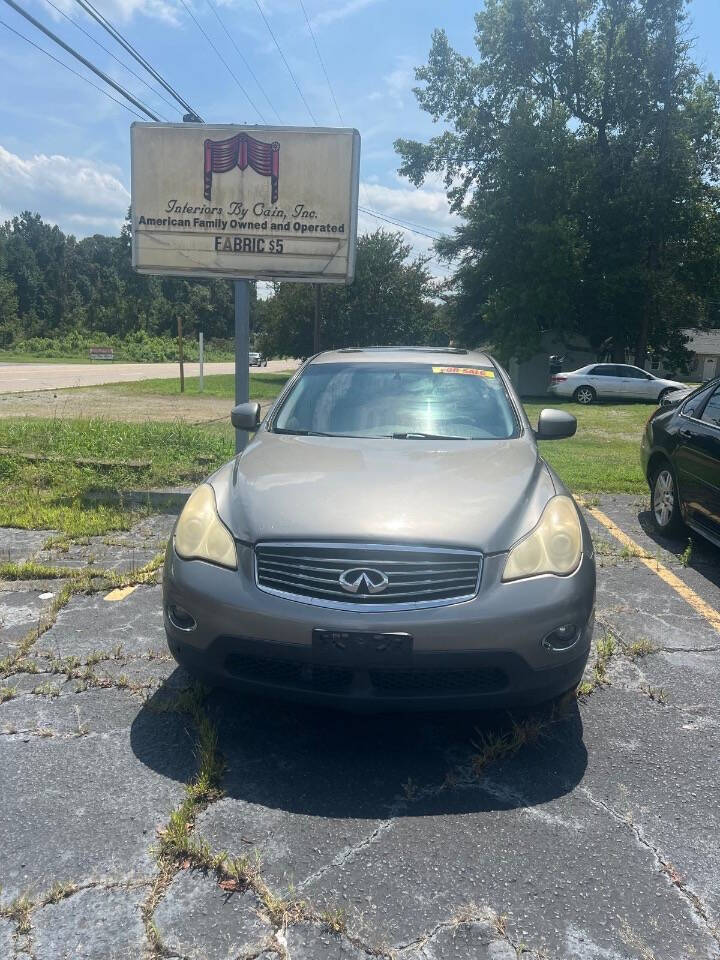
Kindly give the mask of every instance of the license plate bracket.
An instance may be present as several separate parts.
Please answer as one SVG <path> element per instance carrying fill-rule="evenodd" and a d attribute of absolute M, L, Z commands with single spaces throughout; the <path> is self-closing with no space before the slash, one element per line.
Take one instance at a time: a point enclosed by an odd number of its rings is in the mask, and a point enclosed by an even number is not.
<path fill-rule="evenodd" d="M 355 666 L 408 665 L 412 659 L 413 641 L 412 635 L 403 632 L 385 633 L 369 631 L 341 631 L 315 627 L 312 632 L 312 642 L 313 660 L 317 663 L 333 663 Z"/>

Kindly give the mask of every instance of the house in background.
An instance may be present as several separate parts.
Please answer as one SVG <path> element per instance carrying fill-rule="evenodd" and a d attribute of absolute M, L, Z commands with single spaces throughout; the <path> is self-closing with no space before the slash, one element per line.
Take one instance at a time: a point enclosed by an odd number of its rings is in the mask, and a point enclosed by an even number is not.
<path fill-rule="evenodd" d="M 693 360 L 690 366 L 690 374 L 686 377 L 681 375 L 679 379 L 686 379 L 690 382 L 704 382 L 720 375 L 720 329 L 706 331 L 686 330 L 685 334 L 691 338 L 686 344 L 686 348 L 694 354 Z M 675 371 L 666 367 L 657 360 L 651 358 L 647 366 L 648 370 L 658 376 L 674 376 Z"/>
<path fill-rule="evenodd" d="M 574 337 L 566 343 L 549 334 L 543 334 L 541 350 L 528 360 L 520 361 L 512 359 L 507 367 L 510 377 L 519 395 L 523 397 L 542 396 L 546 394 L 551 375 L 556 372 L 571 371 L 592 363 L 611 361 L 611 356 L 600 356 L 583 337 Z M 665 366 L 656 359 L 649 358 L 645 368 L 655 375 L 693 383 L 706 381 L 720 375 L 720 329 L 707 331 L 685 330 L 686 335 L 691 338 L 685 347 L 693 354 L 689 374 L 679 373 L 676 369 Z M 559 367 L 553 367 L 553 357 L 562 359 Z M 633 364 L 633 357 L 629 352 L 625 362 Z"/>
<path fill-rule="evenodd" d="M 512 382 L 519 395 L 523 397 L 542 396 L 546 394 L 549 385 L 551 373 L 576 369 L 598 360 L 597 354 L 582 337 L 573 337 L 570 342 L 564 342 L 549 334 L 542 334 L 542 350 L 527 360 L 521 361 L 512 358 L 507 368 Z M 551 357 L 561 358 L 560 368 L 552 368 Z"/>

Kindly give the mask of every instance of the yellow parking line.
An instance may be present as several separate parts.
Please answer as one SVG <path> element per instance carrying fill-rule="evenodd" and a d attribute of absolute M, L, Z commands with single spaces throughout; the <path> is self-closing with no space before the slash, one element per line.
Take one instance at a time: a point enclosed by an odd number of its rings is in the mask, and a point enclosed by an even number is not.
<path fill-rule="evenodd" d="M 113 602 L 123 600 L 136 589 L 136 585 L 134 586 L 130 586 L 123 588 L 118 588 L 114 589 L 104 596 L 104 600 Z"/>
<path fill-rule="evenodd" d="M 617 526 L 606 514 L 596 508 L 585 505 L 585 509 L 615 537 L 620 542 L 634 553 L 646 567 L 654 572 L 720 633 L 720 613 L 704 600 L 670 570 L 656 559 L 648 557 L 643 549 Z"/>

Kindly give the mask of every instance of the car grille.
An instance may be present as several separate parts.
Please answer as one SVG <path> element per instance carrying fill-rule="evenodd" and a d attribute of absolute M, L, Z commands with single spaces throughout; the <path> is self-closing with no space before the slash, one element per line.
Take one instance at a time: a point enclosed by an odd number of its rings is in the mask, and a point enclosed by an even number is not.
<path fill-rule="evenodd" d="M 493 694 L 508 686 L 508 677 L 504 670 L 491 666 L 466 669 L 404 669 L 396 670 L 374 669 L 365 671 L 282 658 L 264 657 L 249 653 L 232 653 L 225 659 L 225 669 L 232 676 L 268 686 L 325 693 L 347 693 L 355 683 L 379 696 L 402 697 L 418 697 L 436 694 Z"/>
<path fill-rule="evenodd" d="M 257 584 L 262 590 L 316 605 L 382 609 L 390 607 L 409 608 L 455 603 L 472 598 L 477 593 L 483 556 L 475 552 L 442 548 L 411 548 L 382 545 L 288 543 L 258 544 L 255 550 Z M 363 570 L 368 570 L 376 581 L 376 573 L 387 578 L 387 585 L 379 592 L 369 591 L 367 582 L 363 582 L 356 593 L 347 591 L 340 583 L 340 577 L 349 571 L 355 572 L 348 577 L 350 581 L 356 580 Z"/>
<path fill-rule="evenodd" d="M 402 694 L 420 693 L 424 691 L 450 691 L 484 693 L 491 693 L 503 689 L 507 684 L 507 676 L 502 670 L 495 668 L 477 668 L 464 670 L 370 670 L 369 674 L 372 685 L 380 691 Z"/>

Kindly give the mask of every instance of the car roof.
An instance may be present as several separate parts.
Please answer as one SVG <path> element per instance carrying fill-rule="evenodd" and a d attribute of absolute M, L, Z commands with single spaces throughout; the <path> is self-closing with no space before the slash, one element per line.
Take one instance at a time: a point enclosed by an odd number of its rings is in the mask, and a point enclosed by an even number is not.
<path fill-rule="evenodd" d="M 345 348 L 321 353 L 311 359 L 311 364 L 336 363 L 423 363 L 458 366 L 466 365 L 479 366 L 493 366 L 493 361 L 485 352 L 448 347 L 406 346 L 393 346 L 391 347 L 377 347 Z"/>

